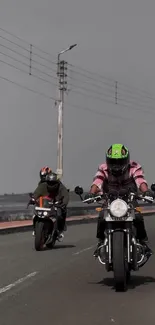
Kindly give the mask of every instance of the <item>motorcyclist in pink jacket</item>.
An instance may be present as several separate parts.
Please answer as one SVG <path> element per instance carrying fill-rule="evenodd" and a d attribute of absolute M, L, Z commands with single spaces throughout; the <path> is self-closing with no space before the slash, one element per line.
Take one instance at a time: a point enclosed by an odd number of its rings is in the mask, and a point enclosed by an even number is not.
<path fill-rule="evenodd" d="M 85 197 L 85 199 L 93 197 L 96 194 L 101 194 L 106 191 L 106 192 L 113 189 L 119 190 L 123 189 L 128 188 L 132 189 L 132 191 L 137 192 L 138 190 L 145 195 L 154 197 L 153 191 L 149 190 L 147 182 L 145 179 L 144 173 L 141 165 L 134 161 L 130 161 L 130 154 L 128 148 L 121 144 L 112 144 L 106 154 L 106 162 L 100 165 L 92 183 L 90 191 Z M 152 254 L 151 249 L 147 246 L 148 238 L 145 227 L 143 216 L 139 212 L 136 216 L 135 224 L 137 231 L 137 236 L 141 244 L 143 244 L 148 251 Z M 103 211 L 101 211 L 99 215 L 97 229 L 97 237 L 99 240 L 97 247 L 93 255 L 96 257 L 98 256 L 98 248 L 104 240 L 104 235 L 105 223 L 103 219 Z"/>

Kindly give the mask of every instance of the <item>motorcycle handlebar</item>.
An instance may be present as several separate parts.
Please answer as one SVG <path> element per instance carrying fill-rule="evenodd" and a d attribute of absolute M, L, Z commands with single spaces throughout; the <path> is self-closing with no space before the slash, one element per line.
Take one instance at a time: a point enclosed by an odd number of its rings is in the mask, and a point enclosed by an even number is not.
<path fill-rule="evenodd" d="M 147 196 L 143 196 L 141 195 L 137 197 L 137 199 L 148 202 L 149 203 L 153 203 L 154 201 L 153 197 Z"/>
<path fill-rule="evenodd" d="M 60 202 L 58 201 L 54 202 L 49 202 L 48 204 L 51 206 L 55 206 L 59 205 Z"/>
<path fill-rule="evenodd" d="M 140 200 L 145 201 L 149 203 L 153 203 L 154 201 L 153 197 L 149 196 L 138 195 L 134 193 L 131 193 L 130 196 L 134 196 L 137 200 Z M 87 203 L 91 202 L 96 203 L 94 202 L 100 201 L 104 198 L 106 198 L 106 195 L 102 194 L 104 195 L 98 195 L 94 197 L 86 199 L 87 200 L 83 200 L 83 203 Z"/>
<path fill-rule="evenodd" d="M 27 205 L 27 209 L 29 206 L 30 205 L 35 205 L 37 203 L 37 199 L 36 201 L 34 198 L 30 200 Z M 50 207 L 54 206 L 57 207 L 58 206 L 60 202 L 58 201 L 54 202 L 50 202 L 48 203 Z"/>
<path fill-rule="evenodd" d="M 99 195 L 97 196 L 96 196 L 93 198 L 89 198 L 85 200 L 83 200 L 83 203 L 88 203 L 93 201 L 94 202 L 99 201 L 97 200 L 102 200 L 103 196 Z"/>

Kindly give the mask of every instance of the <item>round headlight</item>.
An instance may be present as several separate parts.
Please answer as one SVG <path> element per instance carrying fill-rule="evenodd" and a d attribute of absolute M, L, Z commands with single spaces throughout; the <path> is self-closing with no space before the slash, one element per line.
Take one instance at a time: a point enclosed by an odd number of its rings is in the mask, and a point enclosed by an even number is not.
<path fill-rule="evenodd" d="M 125 201 L 120 199 L 117 199 L 113 201 L 110 206 L 110 213 L 115 217 L 116 217 L 120 218 L 125 216 L 128 210 L 128 206 L 126 202 Z"/>
<path fill-rule="evenodd" d="M 47 216 L 48 212 L 46 211 L 44 211 L 43 214 L 45 216 Z"/>

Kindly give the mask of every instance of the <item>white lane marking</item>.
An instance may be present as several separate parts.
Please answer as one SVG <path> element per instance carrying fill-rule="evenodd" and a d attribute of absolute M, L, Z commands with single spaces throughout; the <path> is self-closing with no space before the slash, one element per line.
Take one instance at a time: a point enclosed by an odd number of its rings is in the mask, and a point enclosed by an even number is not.
<path fill-rule="evenodd" d="M 73 255 L 78 255 L 93 248 L 96 246 L 94 245 L 89 247 L 88 247 L 82 250 L 72 254 Z"/>
<path fill-rule="evenodd" d="M 30 278 L 35 276 L 38 272 L 35 272 L 31 273 L 24 277 L 19 279 L 13 283 L 10 284 L 2 288 L 0 288 L 0 294 L 4 293 L 9 290 L 18 285 L 19 284 L 23 283 L 25 281 Z"/>

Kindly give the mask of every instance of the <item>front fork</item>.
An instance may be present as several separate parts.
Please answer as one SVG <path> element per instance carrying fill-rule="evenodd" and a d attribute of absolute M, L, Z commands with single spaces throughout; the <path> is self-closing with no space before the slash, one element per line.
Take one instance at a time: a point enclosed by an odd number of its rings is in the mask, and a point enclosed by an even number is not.
<path fill-rule="evenodd" d="M 108 229 L 105 234 L 105 238 L 104 242 L 99 248 L 101 252 L 102 247 L 103 248 L 105 253 L 105 258 L 103 259 L 100 255 L 101 255 L 100 252 L 98 257 L 98 258 L 101 264 L 106 264 L 107 271 L 110 271 L 112 267 L 112 248 L 111 250 L 112 244 L 112 235 L 115 230 L 111 229 Z M 126 239 L 127 254 L 126 259 L 127 263 L 131 263 L 132 245 L 130 231 L 131 233 L 131 229 L 121 229 L 121 231 L 126 232 Z"/>
<path fill-rule="evenodd" d="M 126 242 L 127 254 L 126 258 L 127 256 L 127 262 L 130 263 L 131 261 L 132 244 L 130 238 L 130 229 L 123 229 L 123 232 L 126 233 Z M 112 249 L 111 251 L 112 243 L 112 235 L 115 230 L 110 230 L 112 229 L 108 230 L 107 234 L 108 244 L 108 261 L 110 265 L 112 262 Z"/>
<path fill-rule="evenodd" d="M 126 248 L 126 261 L 131 267 L 134 271 L 136 271 L 141 267 L 148 261 L 149 257 L 145 255 L 144 247 L 139 243 L 138 243 L 130 226 L 126 229 L 122 229 L 121 227 L 120 231 L 122 231 L 127 234 L 126 235 L 126 242 L 125 240 Z M 100 262 L 100 263 L 105 265 L 108 272 L 112 270 L 112 235 L 114 231 L 119 231 L 119 229 L 115 230 L 109 228 L 109 229 L 106 230 L 104 243 L 99 247 L 99 253 L 98 258 Z M 138 253 L 139 250 L 139 255 Z"/>
<path fill-rule="evenodd" d="M 45 243 L 46 244 L 50 243 L 53 239 L 53 236 L 55 232 L 57 229 L 57 219 L 53 221 L 54 226 L 53 227 L 52 233 L 50 234 L 49 235 Z M 33 224 L 33 233 L 32 233 L 34 237 L 35 235 L 35 221 L 36 215 L 34 214 L 32 218 Z"/>
<path fill-rule="evenodd" d="M 111 266 L 112 262 L 111 246 L 112 242 L 112 230 L 107 230 L 107 232 L 105 234 L 105 239 L 103 244 L 101 244 L 100 248 L 99 246 L 99 251 L 98 258 L 100 263 L 106 266 L 106 269 L 108 272 L 112 270 Z"/>

